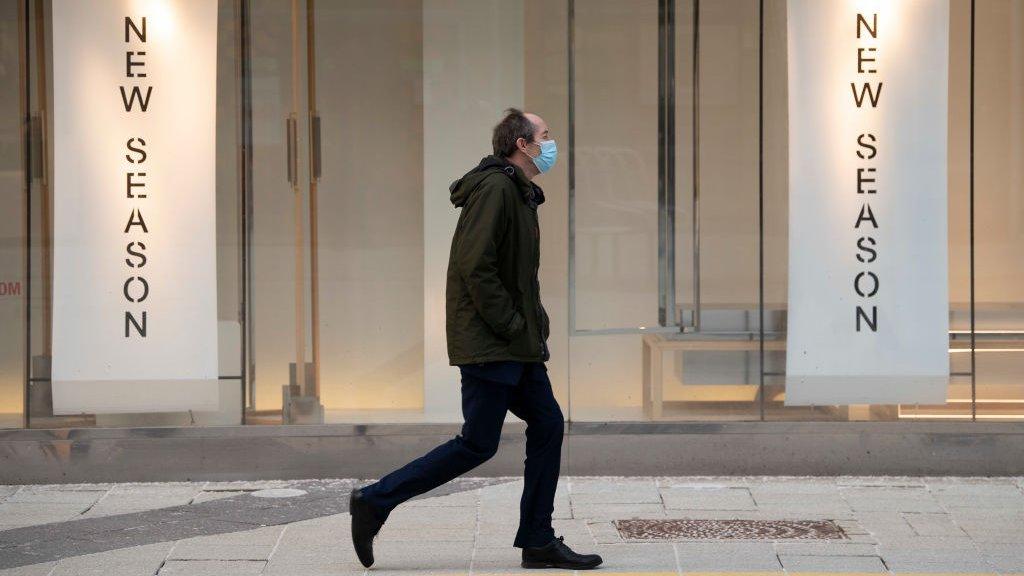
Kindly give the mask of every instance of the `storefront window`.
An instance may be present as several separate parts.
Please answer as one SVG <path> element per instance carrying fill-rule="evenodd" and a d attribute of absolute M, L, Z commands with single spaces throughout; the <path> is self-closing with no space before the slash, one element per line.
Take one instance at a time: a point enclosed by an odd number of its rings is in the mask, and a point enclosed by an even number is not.
<path fill-rule="evenodd" d="M 448 186 L 490 152 L 491 130 L 506 107 L 520 107 L 544 116 L 561 151 L 555 169 L 537 179 L 548 200 L 540 207 L 542 300 L 551 320 L 549 376 L 568 419 L 576 421 L 1023 419 L 1024 266 L 1016 254 L 1024 233 L 1024 110 L 1024 8 L 1012 0 L 949 1 L 946 188 L 948 271 L 949 378 L 944 401 L 913 403 L 794 402 L 796 373 L 786 366 L 795 293 L 791 284 L 795 180 L 790 161 L 794 4 L 786 0 L 351 0 L 203 0 L 216 16 L 208 58 L 196 65 L 216 80 L 193 88 L 212 97 L 213 168 L 209 192 L 216 276 L 201 289 L 216 306 L 191 339 L 217 343 L 206 402 L 190 408 L 187 383 L 149 389 L 148 380 L 120 380 L 130 397 L 110 409 L 67 409 L 62 333 L 76 315 L 67 305 L 67 235 L 57 228 L 68 189 L 58 152 L 72 140 L 59 130 L 69 62 L 86 68 L 88 51 L 68 55 L 72 38 L 59 37 L 60 1 L 0 1 L 0 211 L 4 223 L 0 248 L 0 427 L 191 426 L 253 424 L 460 422 L 459 371 L 447 363 L 444 290 L 450 243 L 459 211 L 449 203 Z M 111 67 L 123 75 L 125 43 L 145 41 L 143 29 L 126 30 L 120 2 L 104 0 L 95 15 L 109 13 L 113 48 L 122 51 Z M 148 16 L 155 34 L 199 34 L 180 2 L 169 1 Z M 158 84 L 153 116 L 167 113 Z M 81 98 L 101 98 L 102 91 L 83 91 Z"/>
<path fill-rule="evenodd" d="M 1024 6 L 1011 0 L 1001 1 L 978 3 L 976 10 L 975 84 L 974 251 L 975 336 L 976 410 L 979 419 L 1019 419 L 1024 417 L 1024 288 L 1024 263 L 1019 252 L 1024 233 L 1024 111 L 1020 105 L 1024 95 Z"/>
<path fill-rule="evenodd" d="M 16 24 L 26 41 L 23 50 L 28 115 L 33 123 L 30 152 L 37 153 L 27 208 L 19 211 L 30 227 L 25 241 L 29 270 L 29 349 L 24 358 L 29 367 L 27 424 L 34 428 L 89 426 L 199 426 L 239 424 L 242 408 L 240 270 L 242 255 L 239 141 L 241 128 L 239 57 L 240 16 L 238 3 L 222 2 L 197 15 L 198 4 L 178 14 L 166 4 L 142 7 L 146 14 L 123 14 L 124 7 L 114 3 L 96 7 L 96 16 L 107 15 L 103 30 L 113 31 L 111 45 L 84 52 L 88 67 L 73 50 L 74 35 L 63 37 L 57 55 L 54 40 L 55 10 L 69 9 L 50 2 L 8 3 L 28 5 Z M 68 353 L 89 344 L 65 337 L 88 321 L 85 309 L 72 310 L 54 294 L 101 294 L 124 298 L 130 304 L 141 304 L 151 295 L 170 304 L 162 312 L 142 306 L 107 326 L 110 348 L 131 334 L 157 338 L 162 326 L 169 325 L 177 297 L 189 298 L 189 262 L 206 262 L 209 255 L 192 259 L 180 245 L 160 245 L 165 238 L 187 238 L 174 232 L 180 226 L 169 219 L 174 203 L 185 202 L 185 190 L 174 189 L 174 179 L 189 183 L 195 174 L 170 174 L 175 145 L 166 141 L 162 121 L 173 122 L 174 113 L 208 118 L 210 132 L 195 135 L 196 141 L 209 143 L 213 152 L 211 178 L 203 205 L 213 212 L 194 216 L 211 222 L 210 246 L 216 263 L 209 281 L 197 289 L 215 312 L 196 334 L 184 329 L 169 338 L 215 343 L 210 377 L 200 385 L 159 373 L 137 379 L 81 382 L 92 387 L 87 394 L 68 394 L 54 386 L 55 343 L 69 344 Z M 65 102 L 94 103 L 97 117 L 110 111 L 110 101 L 141 118 L 143 100 L 119 96 L 118 86 L 111 86 L 112 99 L 95 83 L 88 95 L 68 84 L 69 77 L 54 74 L 56 59 L 65 71 L 99 69 L 95 79 L 116 70 L 129 86 L 151 77 L 148 115 L 157 122 L 128 125 L 138 129 L 120 134 L 114 126 L 101 126 L 90 132 L 81 128 L 92 120 L 82 106 L 67 110 Z M 72 207 L 109 207 L 112 228 L 124 234 L 127 249 L 109 257 L 124 268 L 114 275 L 102 270 L 76 272 L 74 250 L 82 236 L 57 230 L 57 211 L 63 208 L 62 222 L 85 221 L 82 230 L 100 220 L 75 213 Z M 202 99 L 173 101 L 180 86 L 158 75 L 174 73 L 174 59 L 160 60 L 172 50 L 176 34 L 208 44 L 210 61 L 196 67 L 215 81 L 190 93 L 212 96 L 208 110 L 191 106 Z M 79 167 L 78 155 L 93 163 L 90 174 L 113 173 L 109 160 L 118 161 L 119 178 L 127 178 L 127 193 L 98 189 L 95 182 L 68 179 L 68 167 Z M 82 133 L 95 133 L 95 149 L 84 147 L 56 157 L 59 139 L 82 138 Z M 208 37 L 191 28 L 199 18 L 208 23 L 208 15 L 215 15 Z M 141 203 L 128 210 L 115 202 L 133 195 Z M 75 410 L 74 404 L 84 399 L 89 404 L 111 408 Z M 189 408 L 191 394 L 201 390 L 205 399 Z M 92 306 L 94 296 L 82 296 L 77 305 Z M 57 123 L 76 127 L 68 133 L 54 130 Z M 177 166 L 181 169 L 203 171 L 201 165 Z M 127 354 L 115 362 L 134 363 Z M 122 149 L 105 150 L 112 140 Z M 89 292 L 104 282 L 111 288 Z M 55 331 L 59 314 L 64 327 Z M 187 220 L 193 214 L 176 214 Z"/>

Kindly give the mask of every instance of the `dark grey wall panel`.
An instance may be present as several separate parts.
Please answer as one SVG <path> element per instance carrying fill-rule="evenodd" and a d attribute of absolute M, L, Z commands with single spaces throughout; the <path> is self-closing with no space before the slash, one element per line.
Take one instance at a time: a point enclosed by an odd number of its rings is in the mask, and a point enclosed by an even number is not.
<path fill-rule="evenodd" d="M 637 422 L 633 423 L 570 423 L 563 447 L 562 474 L 585 475 L 1024 475 L 1024 423 L 918 422 L 800 422 L 664 423 Z M 462 428 L 456 424 L 416 425 L 342 425 L 30 430 L 0 430 L 0 483 L 32 483 L 377 477 L 453 438 Z M 473 476 L 501 476 L 522 474 L 525 444 L 523 423 L 506 423 L 501 446 L 495 458 L 469 473 Z"/>

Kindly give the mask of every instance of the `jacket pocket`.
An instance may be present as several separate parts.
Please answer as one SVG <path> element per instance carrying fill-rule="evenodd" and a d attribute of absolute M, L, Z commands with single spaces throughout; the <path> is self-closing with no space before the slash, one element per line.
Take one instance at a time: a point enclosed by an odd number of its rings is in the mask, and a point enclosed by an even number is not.
<path fill-rule="evenodd" d="M 506 333 L 499 335 L 508 341 L 512 341 L 519 337 L 525 330 L 527 326 L 526 318 L 520 305 L 515 305 L 513 316 L 510 321 Z"/>

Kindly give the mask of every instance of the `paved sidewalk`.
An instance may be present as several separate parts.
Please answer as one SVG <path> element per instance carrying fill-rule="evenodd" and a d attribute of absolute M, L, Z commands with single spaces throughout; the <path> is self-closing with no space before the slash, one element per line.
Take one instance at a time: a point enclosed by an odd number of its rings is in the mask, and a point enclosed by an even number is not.
<path fill-rule="evenodd" d="M 517 526 L 520 478 L 462 478 L 395 509 L 375 542 L 377 564 L 367 571 L 357 562 L 349 541 L 348 490 L 367 481 L 348 479 L 258 482 L 213 482 L 0 486 L 0 576 L 31 575 L 103 576 L 433 574 L 559 573 L 519 569 L 519 550 L 511 546 Z M 959 573 L 1024 575 L 1024 478 L 786 477 L 564 477 L 556 494 L 555 529 L 574 550 L 601 553 L 605 563 L 593 574 L 796 573 Z"/>

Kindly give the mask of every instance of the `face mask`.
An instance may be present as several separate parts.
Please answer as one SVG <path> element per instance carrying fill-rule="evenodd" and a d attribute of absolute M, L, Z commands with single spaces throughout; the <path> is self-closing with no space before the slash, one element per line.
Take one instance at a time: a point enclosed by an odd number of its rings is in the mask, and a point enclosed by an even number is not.
<path fill-rule="evenodd" d="M 557 149 L 555 140 L 550 139 L 539 142 L 541 148 L 538 157 L 531 157 L 535 165 L 541 173 L 547 172 L 555 164 L 557 157 Z"/>

